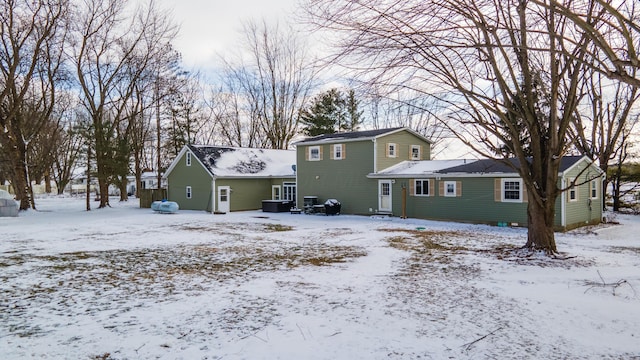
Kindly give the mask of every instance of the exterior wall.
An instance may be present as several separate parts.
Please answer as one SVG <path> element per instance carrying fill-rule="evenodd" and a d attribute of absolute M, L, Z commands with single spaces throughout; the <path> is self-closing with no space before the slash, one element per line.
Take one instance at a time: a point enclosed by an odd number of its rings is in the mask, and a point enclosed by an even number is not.
<path fill-rule="evenodd" d="M 270 200 L 272 197 L 272 185 L 280 185 L 282 189 L 283 182 L 295 182 L 295 178 L 280 178 L 236 179 L 238 178 L 230 179 L 219 178 L 215 180 L 216 196 L 215 201 L 217 202 L 217 196 L 218 188 L 222 186 L 229 186 L 231 190 L 229 198 L 230 202 L 230 211 L 237 211 L 256 210 L 262 208 L 262 200 Z"/>
<path fill-rule="evenodd" d="M 578 185 L 576 189 L 576 200 L 570 200 L 569 197 L 570 192 L 567 190 L 560 195 L 565 199 L 566 222 L 566 229 L 570 229 L 589 224 L 598 223 L 602 220 L 603 213 L 602 206 L 602 179 L 598 171 L 595 166 L 591 165 L 588 169 L 584 170 L 589 164 L 585 161 L 580 163 L 564 176 L 565 182 L 562 186 L 563 188 L 567 187 L 569 179 L 575 178 Z M 591 186 L 590 180 L 595 178 L 597 196 L 593 199 L 590 194 Z"/>
<path fill-rule="evenodd" d="M 192 154 L 192 166 L 186 166 L 185 156 L 189 152 L 185 152 L 176 164 L 174 168 L 168 176 L 168 199 L 177 202 L 181 210 L 199 210 L 212 211 L 212 206 L 211 202 L 212 194 L 212 180 L 211 176 L 196 159 Z M 187 200 L 186 191 L 186 186 L 191 186 L 192 190 L 192 198 Z"/>
<path fill-rule="evenodd" d="M 402 186 L 406 186 L 407 196 L 407 208 L 406 213 L 407 217 L 441 220 L 449 220 L 462 222 L 496 224 L 500 222 L 516 223 L 520 226 L 526 226 L 527 220 L 527 202 L 514 203 L 494 201 L 494 178 L 444 178 L 430 180 L 435 182 L 433 186 L 434 192 L 433 196 L 411 196 L 410 179 L 401 179 L 396 181 L 393 188 L 394 195 L 393 200 L 394 215 L 402 215 Z M 457 181 L 460 188 L 460 196 L 452 197 L 441 196 L 439 192 L 440 184 L 446 181 Z"/>
<path fill-rule="evenodd" d="M 406 160 L 411 160 L 411 145 L 418 145 L 422 148 L 420 160 L 430 160 L 430 144 L 407 131 L 402 131 L 380 137 L 376 141 L 376 161 L 377 167 L 376 171 L 382 170 Z M 392 143 L 396 144 L 398 153 L 395 158 L 389 157 L 387 155 L 387 143 Z"/>
<path fill-rule="evenodd" d="M 367 174 L 373 172 L 374 156 L 374 143 L 371 140 L 344 142 L 344 158 L 340 160 L 331 159 L 331 144 L 315 145 L 297 144 L 297 206 L 302 209 L 304 196 L 318 196 L 318 200 L 322 203 L 330 198 L 334 198 L 342 203 L 341 212 L 353 214 L 370 214 L 369 208 L 373 210 L 377 208 L 377 180 L 365 178 Z M 321 146 L 322 159 L 317 161 L 306 160 L 309 146 Z"/>

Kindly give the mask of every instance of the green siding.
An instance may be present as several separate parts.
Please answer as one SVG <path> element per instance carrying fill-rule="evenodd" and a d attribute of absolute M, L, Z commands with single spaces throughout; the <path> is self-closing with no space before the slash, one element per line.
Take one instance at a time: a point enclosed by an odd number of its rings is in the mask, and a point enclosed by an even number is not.
<path fill-rule="evenodd" d="M 527 203 L 515 203 L 495 202 L 494 197 L 494 178 L 441 178 L 440 180 L 430 179 L 435 182 L 433 196 L 411 196 L 409 179 L 401 179 L 396 181 L 393 188 L 394 194 L 393 201 L 394 215 L 402 215 L 402 185 L 407 188 L 407 217 L 441 220 L 450 220 L 463 222 L 497 224 L 499 222 L 516 223 L 520 226 L 526 225 L 527 221 L 526 211 Z M 445 181 L 459 181 L 461 186 L 461 196 L 455 197 L 439 196 L 439 183 Z"/>
<path fill-rule="evenodd" d="M 272 196 L 272 185 L 280 185 L 282 190 L 282 186 L 283 182 L 295 182 L 295 178 L 274 178 L 244 179 L 230 179 L 218 178 L 215 183 L 216 189 L 216 194 L 219 186 L 229 186 L 231 189 L 230 198 L 230 211 L 240 211 L 262 209 L 262 200 L 270 200 Z"/>
<path fill-rule="evenodd" d="M 592 223 L 597 223 L 601 221 L 602 217 L 602 180 L 599 172 L 595 166 L 591 165 L 585 171 L 585 167 L 589 165 L 585 160 L 563 176 L 567 181 L 571 178 L 576 178 L 577 188 L 577 200 L 573 201 L 569 201 L 569 190 L 560 195 L 563 196 L 566 202 L 566 228 L 570 229 Z M 589 180 L 596 178 L 597 194 L 597 198 L 591 200 Z M 566 187 L 566 183 L 561 186 Z"/>
<path fill-rule="evenodd" d="M 377 146 L 376 152 L 377 170 L 378 171 L 382 170 L 406 160 L 411 160 L 410 153 L 411 145 L 418 145 L 422 146 L 421 160 L 430 160 L 430 144 L 422 139 L 407 131 L 402 131 L 393 134 L 382 136 L 376 140 Z M 387 153 L 386 151 L 388 143 L 395 143 L 397 146 L 398 155 L 394 158 L 387 157 Z"/>
<path fill-rule="evenodd" d="M 179 159 L 176 165 L 168 176 L 168 199 L 177 202 L 182 210 L 201 210 L 212 211 L 212 206 L 211 202 L 212 196 L 212 180 L 211 176 L 196 159 L 192 154 L 192 162 L 191 166 L 186 166 L 185 156 L 187 151 Z M 192 198 L 187 200 L 186 193 L 186 186 L 192 186 Z"/>
<path fill-rule="evenodd" d="M 369 214 L 369 208 L 377 209 L 377 180 L 367 179 L 366 175 L 373 172 L 374 154 L 374 143 L 369 140 L 355 142 L 342 142 L 345 146 L 345 158 L 340 160 L 332 160 L 330 154 L 330 144 L 320 145 L 322 149 L 322 160 L 316 161 L 306 160 L 306 153 L 309 146 L 300 144 L 297 148 L 297 183 L 298 197 L 297 206 L 302 208 L 304 196 L 318 196 L 319 201 L 323 202 L 330 198 L 335 198 L 342 203 L 342 213 L 361 214 Z"/>

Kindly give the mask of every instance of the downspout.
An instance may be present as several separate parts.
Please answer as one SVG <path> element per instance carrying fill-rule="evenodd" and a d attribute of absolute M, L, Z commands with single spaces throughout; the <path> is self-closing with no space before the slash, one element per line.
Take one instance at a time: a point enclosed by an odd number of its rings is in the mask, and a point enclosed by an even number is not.
<path fill-rule="evenodd" d="M 215 177 L 212 178 L 211 197 L 211 205 L 212 207 L 211 212 L 212 214 L 215 213 L 216 209 L 216 203 L 215 198 L 216 200 L 215 183 Z"/>
<path fill-rule="evenodd" d="M 561 198 L 561 227 L 564 229 L 566 226 L 566 196 L 565 192 L 561 192 L 560 194 Z M 560 188 L 564 187 L 565 181 L 564 173 L 559 181 L 561 181 Z"/>
<path fill-rule="evenodd" d="M 373 169 L 373 173 L 377 173 L 377 139 L 375 138 L 372 139 L 374 150 Z"/>

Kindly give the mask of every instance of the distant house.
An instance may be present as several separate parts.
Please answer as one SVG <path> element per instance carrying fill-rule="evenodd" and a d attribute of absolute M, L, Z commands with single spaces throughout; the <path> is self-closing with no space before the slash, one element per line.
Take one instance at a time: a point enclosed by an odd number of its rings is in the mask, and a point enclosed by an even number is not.
<path fill-rule="evenodd" d="M 409 217 L 477 223 L 498 224 L 513 226 L 526 226 L 528 194 L 518 173 L 502 162 L 486 160 L 469 160 L 405 162 L 376 173 L 368 174 L 369 178 L 392 182 L 392 192 L 399 195 L 405 188 L 405 214 Z M 602 220 L 602 172 L 588 157 L 568 156 L 562 159 L 559 171 L 559 187 L 568 188 L 573 184 L 577 184 L 557 198 L 555 225 L 556 230 L 565 230 L 589 224 L 598 223 Z M 400 195 L 393 200 L 393 213 L 399 215 L 402 211 L 402 200 Z M 519 162 L 515 159 L 509 160 L 517 167 Z"/>
<path fill-rule="evenodd" d="M 341 202 L 341 212 L 355 214 L 393 213 L 391 181 L 374 179 L 367 176 L 405 161 L 430 160 L 431 142 L 416 132 L 407 128 L 392 128 L 385 129 L 329 134 L 309 138 L 295 143 L 297 150 L 297 163 L 298 207 L 303 207 L 304 196 L 317 196 L 320 202 L 333 198 Z"/>
<path fill-rule="evenodd" d="M 168 199 L 177 202 L 182 210 L 202 210 L 212 212 L 223 212 L 259 209 L 262 205 L 262 200 L 296 200 L 295 151 L 196 145 L 186 145 L 180 152 L 167 170 L 164 177 L 167 179 Z"/>

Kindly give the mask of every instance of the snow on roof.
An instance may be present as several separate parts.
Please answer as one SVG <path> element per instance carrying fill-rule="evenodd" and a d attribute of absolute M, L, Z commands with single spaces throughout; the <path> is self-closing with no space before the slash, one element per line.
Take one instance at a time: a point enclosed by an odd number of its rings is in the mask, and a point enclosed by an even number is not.
<path fill-rule="evenodd" d="M 197 156 L 200 161 L 214 176 L 223 177 L 288 177 L 296 175 L 292 167 L 296 162 L 296 152 L 292 150 L 284 150 L 230 147 L 195 145 L 189 145 L 189 149 Z"/>
<path fill-rule="evenodd" d="M 423 175 L 435 173 L 443 169 L 462 165 L 476 160 L 456 159 L 453 160 L 432 160 L 410 161 L 405 161 L 378 172 L 377 175 L 395 175 L 399 176 L 404 175 Z"/>

